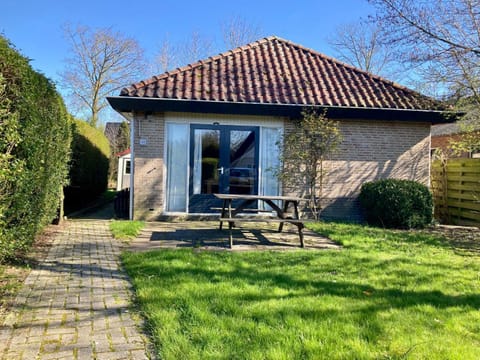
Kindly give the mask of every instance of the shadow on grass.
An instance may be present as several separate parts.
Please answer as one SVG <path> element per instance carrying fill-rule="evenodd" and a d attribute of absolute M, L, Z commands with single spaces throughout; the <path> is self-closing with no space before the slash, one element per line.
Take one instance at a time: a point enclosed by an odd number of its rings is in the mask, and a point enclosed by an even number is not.
<path fill-rule="evenodd" d="M 218 268 L 211 270 L 204 268 L 201 264 L 197 265 L 190 263 L 188 267 L 179 267 L 161 268 L 144 264 L 136 269 L 130 269 L 142 277 L 149 276 L 162 276 L 163 286 L 171 280 L 173 286 L 183 279 L 194 279 L 198 282 L 234 282 L 265 285 L 284 289 L 296 293 L 288 296 L 333 296 L 340 297 L 354 301 L 367 299 L 374 300 L 376 307 L 376 311 L 392 308 L 403 308 L 421 305 L 430 305 L 437 308 L 458 307 L 470 307 L 474 309 L 480 308 L 480 294 L 450 295 L 438 290 L 424 291 L 404 290 L 396 287 L 386 288 L 375 287 L 366 283 L 362 284 L 340 280 L 301 279 L 288 274 L 265 270 L 268 266 L 259 271 L 251 266 L 246 267 L 236 266 L 230 272 Z M 287 267 L 300 263 L 308 265 L 296 256 L 291 264 L 282 261 L 282 265 Z M 373 261 L 367 266 L 368 260 L 364 258 L 361 266 L 378 267 L 378 263 Z M 262 301 L 274 296 L 262 294 L 255 300 Z M 170 255 L 162 258 L 168 264 Z M 428 275 L 420 280 L 428 283 Z M 174 256 L 170 259 L 178 260 L 178 256 Z M 385 265 L 391 269 L 392 263 Z M 248 295 L 250 300 L 252 295 Z"/>
<path fill-rule="evenodd" d="M 291 337 L 306 331 L 312 336 L 319 336 L 318 340 L 335 344 L 336 340 L 326 340 L 323 336 L 350 336 L 372 344 L 384 341 L 385 327 L 394 326 L 396 320 L 386 320 L 384 315 L 411 308 L 415 315 L 407 311 L 405 322 L 419 327 L 424 315 L 422 305 L 438 309 L 458 309 L 462 312 L 475 311 L 480 307 L 480 294 L 465 294 L 453 295 L 437 290 L 407 290 L 398 285 L 372 286 L 359 274 L 352 275 L 355 279 L 346 279 L 341 276 L 342 264 L 349 257 L 339 258 L 339 264 L 321 262 L 320 254 L 291 253 L 286 256 L 259 256 L 251 252 L 238 257 L 223 253 L 198 253 L 182 250 L 144 253 L 147 258 L 131 263 L 125 258 L 127 267 L 135 282 L 141 284 L 141 292 L 149 295 L 141 300 L 146 309 L 156 309 L 160 306 L 176 313 L 182 333 L 194 335 L 199 326 L 217 326 L 222 329 L 222 339 L 236 339 L 239 333 L 246 337 L 253 336 L 249 327 L 252 322 L 269 328 L 269 332 L 263 334 L 262 340 L 249 341 L 239 347 L 262 353 L 275 342 L 278 337 Z M 352 268 L 356 266 L 382 271 L 383 267 L 390 270 L 392 277 L 396 271 L 396 261 L 386 262 L 362 258 L 353 260 Z M 205 316 L 215 318 L 215 324 L 209 322 L 203 323 L 204 316 L 198 317 L 200 312 L 205 312 Z M 290 348 L 283 350 L 294 358 L 300 355 Z M 235 358 L 234 350 L 226 349 L 226 358 Z M 151 319 L 151 327 L 165 326 Z M 350 359 L 361 354 L 351 350 Z M 160 289 L 175 289 L 167 294 Z M 295 274 L 287 272 L 296 266 Z M 301 338 L 290 343 L 301 344 Z M 429 283 L 427 277 L 420 280 L 424 283 Z M 318 334 L 315 329 L 319 327 L 324 328 Z M 309 269 L 311 276 L 306 273 L 302 269 Z M 226 328 L 223 324 L 236 324 Z M 308 330 L 302 328 L 308 323 Z M 349 330 L 341 330 L 344 325 Z M 401 351 L 408 353 L 407 347 Z M 157 346 L 162 350 L 163 343 Z M 195 348 L 200 354 L 203 350 Z"/>
<path fill-rule="evenodd" d="M 373 227 L 366 225 L 351 224 L 336 222 L 323 223 L 310 223 L 308 227 L 312 230 L 320 234 L 338 242 L 347 248 L 356 246 L 356 244 L 347 240 L 351 239 L 362 238 L 367 240 L 367 242 L 378 241 L 390 241 L 391 243 L 416 244 L 455 250 L 460 255 L 480 255 L 480 230 L 475 228 L 467 229 L 459 228 L 437 227 L 429 228 L 421 230 L 406 230 L 388 229 Z"/>

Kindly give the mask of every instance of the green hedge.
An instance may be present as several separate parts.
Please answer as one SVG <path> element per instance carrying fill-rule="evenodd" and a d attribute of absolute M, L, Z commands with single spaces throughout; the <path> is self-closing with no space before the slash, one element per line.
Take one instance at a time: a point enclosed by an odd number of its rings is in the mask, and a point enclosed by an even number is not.
<path fill-rule="evenodd" d="M 0 151 L 1 155 L 0 164 L 0 263 L 15 256 L 17 252 L 28 248 L 37 233 L 57 216 L 62 197 L 62 190 L 68 179 L 68 164 L 70 156 L 71 123 L 63 101 L 51 81 L 41 74 L 33 70 L 28 59 L 20 54 L 6 38 L 0 36 Z"/>
<path fill-rule="evenodd" d="M 362 186 L 359 198 L 360 202 L 364 208 L 366 220 L 373 225 L 392 228 L 422 228 L 432 223 L 433 217 L 433 201 L 432 194 L 426 186 L 414 181 L 393 179 L 387 179 L 366 183 Z"/>
<path fill-rule="evenodd" d="M 66 213 L 80 209 L 95 199 L 107 189 L 108 177 L 110 148 L 108 140 L 104 134 L 84 121 L 74 119 L 72 149 L 72 158 L 70 170 L 70 184 L 65 190 L 65 203 Z"/>

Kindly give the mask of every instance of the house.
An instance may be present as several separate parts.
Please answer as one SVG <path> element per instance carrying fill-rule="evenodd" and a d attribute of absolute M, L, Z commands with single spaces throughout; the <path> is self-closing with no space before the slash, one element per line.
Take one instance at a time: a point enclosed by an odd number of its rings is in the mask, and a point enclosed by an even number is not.
<path fill-rule="evenodd" d="M 125 189 L 130 188 L 131 161 L 131 153 L 130 149 L 124 151 L 115 155 L 118 159 L 117 176 L 117 183 L 116 190 L 119 191 Z"/>
<path fill-rule="evenodd" d="M 480 158 L 480 149 L 472 149 L 472 151 L 458 153 L 454 153 L 452 147 L 452 143 L 464 140 L 465 141 L 473 140 L 475 136 L 477 140 L 480 136 L 480 131 L 469 132 L 470 130 L 459 125 L 459 123 L 452 123 L 448 124 L 440 124 L 432 126 L 431 137 L 431 151 L 433 156 L 436 151 L 440 151 L 450 158 Z M 478 140 L 474 141 L 478 144 Z"/>
<path fill-rule="evenodd" d="M 328 117 L 339 121 L 343 139 L 340 149 L 327 161 L 328 174 L 324 188 L 323 217 L 361 219 L 357 198 L 363 182 L 384 178 L 412 179 L 428 185 L 430 168 L 430 124 L 450 122 L 445 117 L 441 104 L 406 88 L 343 63 L 310 49 L 277 37 L 269 37 L 126 87 L 117 96 L 108 98 L 110 105 L 130 121 L 133 142 L 131 146 L 132 166 L 131 217 L 137 219 L 156 219 L 164 215 L 211 213 L 217 205 L 213 193 L 244 193 L 275 195 L 296 192 L 284 190 L 271 170 L 279 165 L 279 150 L 277 144 L 282 134 L 294 130 L 294 121 L 300 118 L 302 109 L 312 106 L 325 111 Z"/>

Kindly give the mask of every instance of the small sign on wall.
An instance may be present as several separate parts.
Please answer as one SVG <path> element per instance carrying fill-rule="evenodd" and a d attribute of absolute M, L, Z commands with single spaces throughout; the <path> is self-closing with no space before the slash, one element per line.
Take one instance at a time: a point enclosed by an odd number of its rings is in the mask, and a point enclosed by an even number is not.
<path fill-rule="evenodd" d="M 147 140 L 145 139 L 140 139 L 139 142 L 140 145 L 147 145 Z"/>

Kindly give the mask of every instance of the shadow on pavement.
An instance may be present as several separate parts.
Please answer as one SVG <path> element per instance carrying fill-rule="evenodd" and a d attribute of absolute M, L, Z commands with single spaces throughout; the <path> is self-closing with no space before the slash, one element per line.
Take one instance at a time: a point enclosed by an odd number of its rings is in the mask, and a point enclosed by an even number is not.
<path fill-rule="evenodd" d="M 68 219 L 87 219 L 106 220 L 115 219 L 114 204 L 113 200 L 109 200 L 111 201 L 95 204 L 89 207 L 66 215 Z"/>

